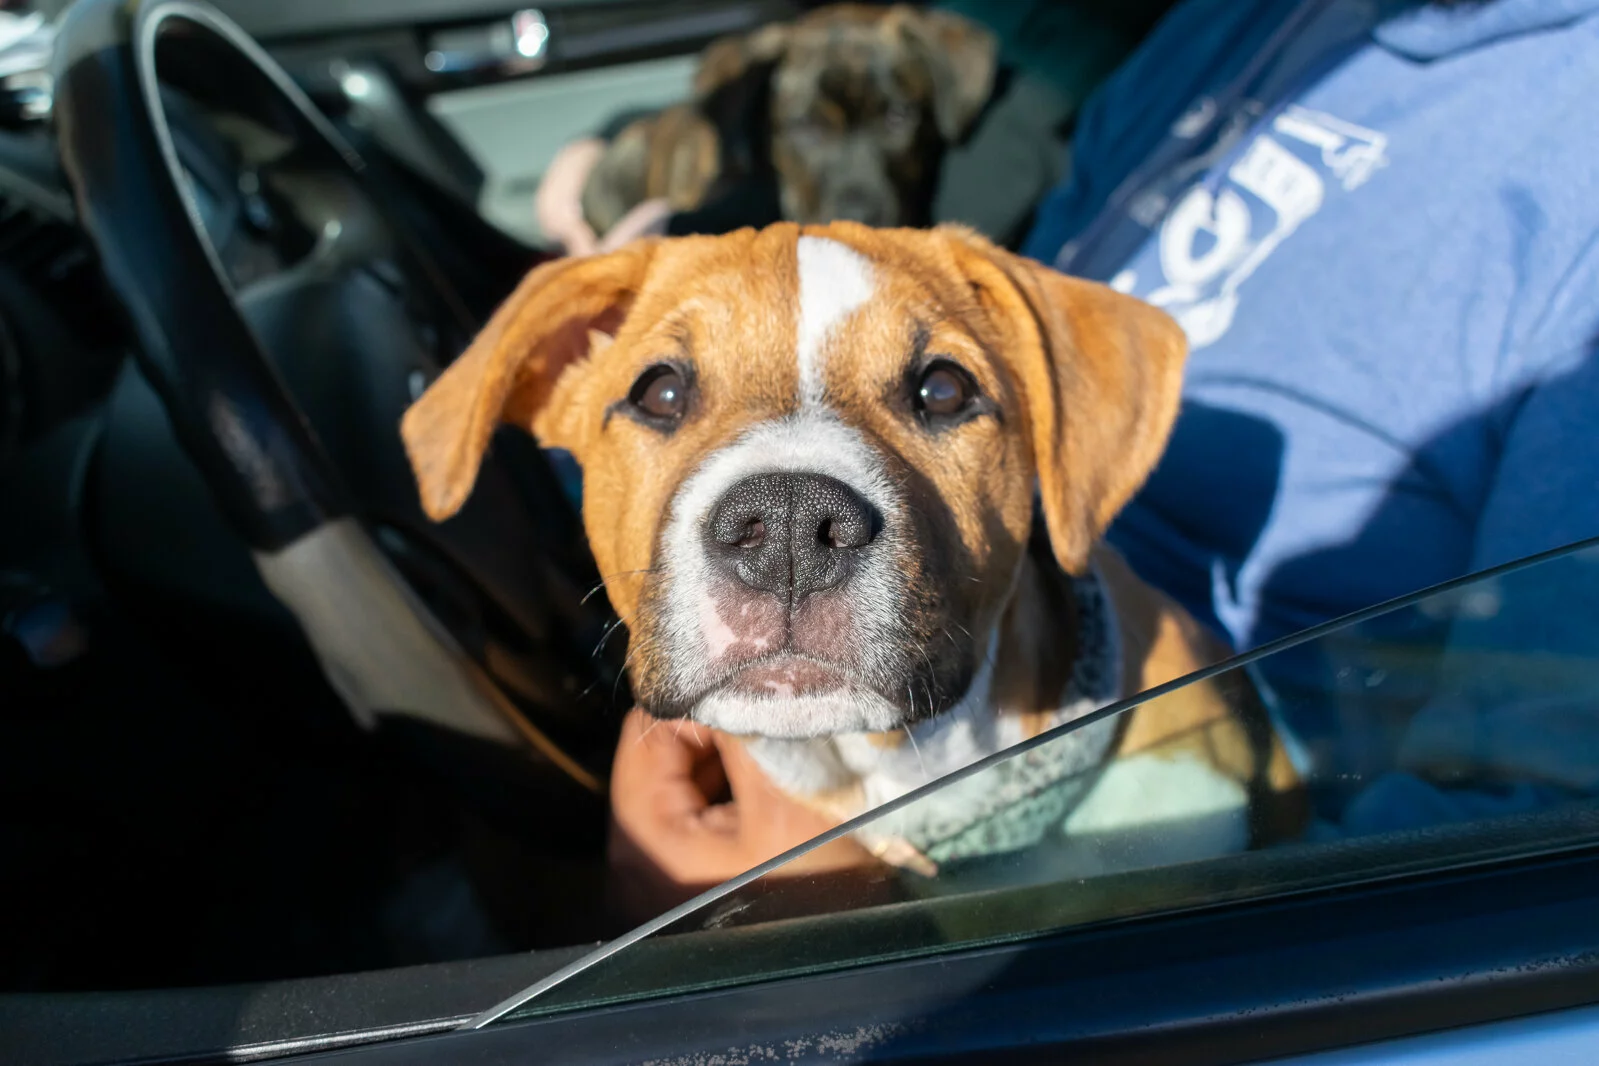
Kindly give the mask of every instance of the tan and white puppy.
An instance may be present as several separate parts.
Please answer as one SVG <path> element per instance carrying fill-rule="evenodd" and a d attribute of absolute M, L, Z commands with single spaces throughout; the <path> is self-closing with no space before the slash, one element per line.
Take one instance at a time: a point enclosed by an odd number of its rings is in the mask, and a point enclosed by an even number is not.
<path fill-rule="evenodd" d="M 465 501 L 494 427 L 508 421 L 575 455 L 585 471 L 584 522 L 611 600 L 630 631 L 629 674 L 639 704 L 659 717 L 684 717 L 756 741 L 751 749 L 780 786 L 842 818 L 1093 708 L 1067 693 L 1084 644 L 1075 588 L 1086 580 L 1102 591 L 1114 679 L 1094 705 L 1179 677 L 1225 654 L 1200 627 L 1097 544 L 1104 529 L 1158 461 L 1177 410 L 1186 343 L 1169 317 L 1138 300 L 1020 259 L 961 229 L 881 230 L 839 223 L 640 243 L 606 256 L 550 262 L 529 275 L 469 348 L 406 414 L 402 430 L 428 514 L 442 521 Z M 1149 759 L 1185 772 L 1167 776 L 1200 804 L 1231 806 L 1223 847 L 1244 846 L 1263 822 L 1252 806 L 1293 789 L 1292 771 L 1269 729 L 1205 684 L 1118 721 L 1107 757 L 1130 769 L 1096 787 L 1095 811 L 1121 792 L 1149 793 Z"/>

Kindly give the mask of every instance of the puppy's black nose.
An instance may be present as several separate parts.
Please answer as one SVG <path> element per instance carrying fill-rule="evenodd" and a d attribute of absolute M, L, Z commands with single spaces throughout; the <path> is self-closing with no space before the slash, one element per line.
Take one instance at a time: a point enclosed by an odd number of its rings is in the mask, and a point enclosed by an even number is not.
<path fill-rule="evenodd" d="M 787 602 L 796 602 L 809 593 L 833 587 L 846 577 L 860 550 L 872 542 L 880 530 L 880 517 L 872 506 L 845 483 L 829 476 L 797 473 L 768 473 L 750 476 L 732 486 L 713 509 L 707 529 L 711 558 L 749 587 L 772 593 Z"/>

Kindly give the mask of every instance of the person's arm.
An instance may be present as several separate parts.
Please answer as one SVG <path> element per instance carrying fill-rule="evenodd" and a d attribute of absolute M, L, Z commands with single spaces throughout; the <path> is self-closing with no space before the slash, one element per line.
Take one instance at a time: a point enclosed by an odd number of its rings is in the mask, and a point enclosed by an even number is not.
<path fill-rule="evenodd" d="M 586 219 L 582 204 L 583 191 L 590 175 L 612 141 L 632 123 L 655 112 L 649 110 L 631 109 L 615 114 L 594 134 L 563 145 L 544 172 L 535 195 L 535 217 L 542 235 L 560 245 L 568 255 L 586 255 L 602 250 L 599 239 Z M 630 218 L 626 238 L 613 241 L 612 247 L 649 231 L 654 217 L 647 211 L 637 219 Z"/>
<path fill-rule="evenodd" d="M 725 233 L 747 226 L 760 228 L 780 220 L 781 214 L 775 182 L 761 178 L 752 178 L 730 184 L 697 208 L 674 213 L 665 199 L 641 201 L 602 236 L 596 236 L 583 214 L 581 200 L 584 185 L 605 148 L 604 142 L 592 138 L 566 144 L 552 163 L 536 192 L 535 209 L 541 232 L 564 248 L 568 254 L 581 255 L 610 251 L 640 237 Z"/>
<path fill-rule="evenodd" d="M 605 140 L 591 137 L 568 143 L 561 148 L 545 171 L 536 190 L 534 203 L 535 219 L 544 238 L 557 244 L 569 255 L 588 255 L 598 250 L 598 238 L 584 216 L 582 205 L 582 192 L 590 174 L 605 151 Z"/>

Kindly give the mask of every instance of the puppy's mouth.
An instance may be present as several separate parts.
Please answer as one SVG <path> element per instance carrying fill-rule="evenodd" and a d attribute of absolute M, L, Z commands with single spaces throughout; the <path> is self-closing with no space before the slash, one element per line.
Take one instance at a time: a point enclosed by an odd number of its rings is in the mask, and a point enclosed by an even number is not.
<path fill-rule="evenodd" d="M 807 656 L 791 653 L 781 653 L 737 669 L 721 686 L 721 690 L 732 694 L 780 699 L 791 699 L 823 695 L 851 688 L 851 682 L 846 672 L 837 667 Z"/>
<path fill-rule="evenodd" d="M 835 710 L 812 723 L 830 722 L 830 730 L 857 731 L 873 723 L 894 729 L 907 711 L 884 697 L 854 665 L 834 661 L 784 645 L 778 649 L 707 670 L 695 687 L 674 692 L 668 688 L 638 692 L 642 707 L 657 718 L 688 718 L 732 732 L 783 736 L 806 726 L 778 721 L 791 709 L 800 719 L 822 704 Z M 862 705 L 877 705 L 875 712 L 860 712 Z"/>
<path fill-rule="evenodd" d="M 840 664 L 787 648 L 724 667 L 714 679 L 695 692 L 674 697 L 664 692 L 640 693 L 643 707 L 657 718 L 688 718 L 737 735 L 795 739 L 855 733 L 888 732 L 941 714 L 966 694 L 973 680 L 972 670 L 948 662 L 944 671 L 928 665 L 920 669 L 908 662 L 890 675 L 898 680 L 875 678 L 855 665 Z M 925 657 L 916 655 L 917 665 L 929 663 Z"/>

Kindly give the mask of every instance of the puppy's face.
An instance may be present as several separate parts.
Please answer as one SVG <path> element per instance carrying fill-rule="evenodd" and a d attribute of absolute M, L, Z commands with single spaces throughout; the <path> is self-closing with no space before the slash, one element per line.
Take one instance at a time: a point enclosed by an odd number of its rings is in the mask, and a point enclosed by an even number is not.
<path fill-rule="evenodd" d="M 575 454 L 585 469 L 585 524 L 609 594 L 630 631 L 629 673 L 641 705 L 659 716 L 687 716 L 734 733 L 792 737 L 887 729 L 943 711 L 969 689 L 1019 569 L 1039 487 L 1056 556 L 1070 569 L 1081 569 L 1093 540 L 1155 462 L 1175 411 L 1183 347 L 1179 331 L 1160 313 L 1127 297 L 1029 265 L 961 232 L 874 231 L 847 224 L 808 230 L 787 226 L 635 246 L 608 257 L 551 264 L 532 274 L 471 348 L 407 414 L 404 431 L 429 513 L 443 518 L 464 500 L 493 423 L 505 416 Z"/>
<path fill-rule="evenodd" d="M 720 83 L 754 65 L 770 67 L 771 158 L 778 176 L 783 218 L 803 223 L 852 220 L 882 227 L 926 222 L 943 147 L 960 139 L 988 96 L 996 63 L 994 38 L 975 24 L 944 12 L 922 12 L 904 5 L 887 8 L 847 5 L 825 7 L 792 24 L 771 25 L 751 36 L 713 45 L 703 63 L 700 90 L 705 97 Z"/>

